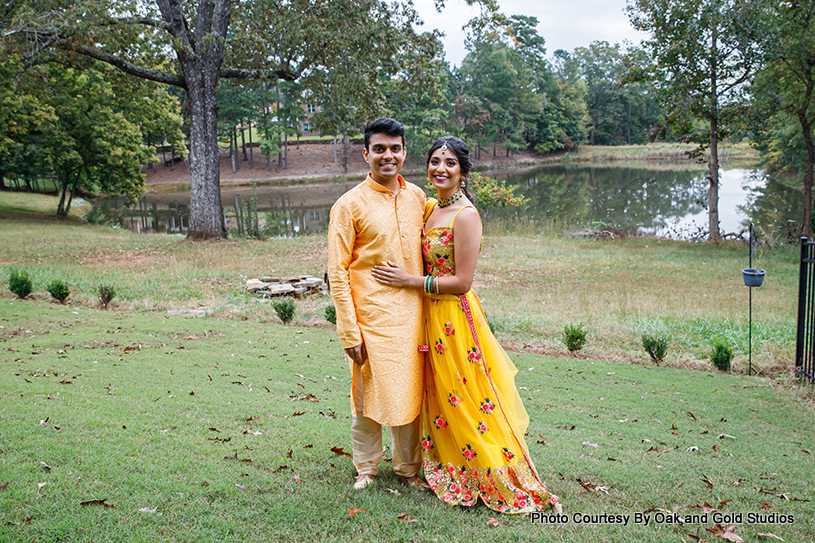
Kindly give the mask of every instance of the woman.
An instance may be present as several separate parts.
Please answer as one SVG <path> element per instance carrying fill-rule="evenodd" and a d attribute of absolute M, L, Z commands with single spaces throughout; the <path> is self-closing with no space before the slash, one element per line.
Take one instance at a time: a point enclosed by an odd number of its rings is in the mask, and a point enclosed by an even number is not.
<path fill-rule="evenodd" d="M 426 276 L 414 276 L 392 262 L 373 268 L 373 274 L 378 281 L 391 286 L 423 289 L 426 339 L 429 347 L 425 370 L 426 388 L 421 414 L 422 426 L 423 467 L 427 481 L 439 498 L 451 505 L 474 505 L 479 497 L 492 509 L 507 513 L 522 513 L 560 507 L 555 496 L 550 495 L 538 477 L 523 438 L 529 420 L 514 383 L 515 367 L 490 331 L 478 298 L 471 288 L 480 249 L 482 228 L 479 216 L 466 189 L 466 180 L 472 164 L 467 146 L 457 137 L 445 136 L 434 143 L 428 154 L 427 167 L 430 183 L 437 189 L 439 200 L 426 221 L 423 236 L 423 254 Z"/>

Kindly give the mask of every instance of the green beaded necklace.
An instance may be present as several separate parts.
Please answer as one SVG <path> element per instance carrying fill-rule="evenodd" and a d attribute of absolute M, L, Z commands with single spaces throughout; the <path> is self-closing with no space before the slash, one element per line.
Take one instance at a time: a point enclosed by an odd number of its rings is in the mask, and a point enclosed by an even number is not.
<path fill-rule="evenodd" d="M 463 196 L 463 192 L 459 189 L 456 193 L 446 198 L 439 200 L 437 204 L 439 208 L 443 208 L 447 207 L 451 205 L 457 201 Z"/>

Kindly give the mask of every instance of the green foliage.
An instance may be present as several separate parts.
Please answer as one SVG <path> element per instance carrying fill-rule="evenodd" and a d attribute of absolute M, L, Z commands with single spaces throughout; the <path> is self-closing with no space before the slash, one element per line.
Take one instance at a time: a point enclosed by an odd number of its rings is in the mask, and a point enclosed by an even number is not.
<path fill-rule="evenodd" d="M 296 309 L 296 303 L 290 298 L 283 298 L 285 299 L 273 301 L 273 306 L 277 315 L 284 324 L 287 324 L 293 320 Z"/>
<path fill-rule="evenodd" d="M 100 285 L 98 288 L 98 298 L 104 309 L 108 309 L 112 299 L 116 296 L 116 292 L 114 287 L 109 285 Z"/>
<path fill-rule="evenodd" d="M 669 338 L 667 335 L 659 334 L 655 335 L 649 334 L 642 334 L 642 346 L 652 359 L 657 365 L 664 360 L 668 348 Z"/>
<path fill-rule="evenodd" d="M 468 189 L 474 196 L 477 204 L 480 208 L 485 210 L 507 206 L 518 206 L 523 205 L 528 202 L 528 198 L 515 193 L 516 187 L 506 187 L 506 181 L 501 181 L 488 177 L 484 176 L 477 172 L 471 172 L 468 181 Z M 425 185 L 425 189 L 431 194 L 435 194 L 435 189 L 429 182 Z"/>
<path fill-rule="evenodd" d="M 326 306 L 324 314 L 327 321 L 333 324 L 336 324 L 336 309 L 333 303 Z"/>
<path fill-rule="evenodd" d="M 712 351 L 710 355 L 710 360 L 716 368 L 722 371 L 729 371 L 731 366 L 731 362 L 734 357 L 733 351 L 730 345 L 724 340 L 720 339 L 712 342 Z"/>
<path fill-rule="evenodd" d="M 562 341 L 570 352 L 575 352 L 580 350 L 585 346 L 586 342 L 587 331 L 582 323 L 576 325 L 570 323 L 565 326 L 563 332 Z"/>
<path fill-rule="evenodd" d="M 54 280 L 48 285 L 47 289 L 50 295 L 59 302 L 64 304 L 70 294 L 69 288 L 67 284 L 61 280 Z"/>
<path fill-rule="evenodd" d="M 22 271 L 12 268 L 9 277 L 9 290 L 21 299 L 24 299 L 30 295 L 32 291 L 32 282 L 28 274 L 25 270 Z"/>

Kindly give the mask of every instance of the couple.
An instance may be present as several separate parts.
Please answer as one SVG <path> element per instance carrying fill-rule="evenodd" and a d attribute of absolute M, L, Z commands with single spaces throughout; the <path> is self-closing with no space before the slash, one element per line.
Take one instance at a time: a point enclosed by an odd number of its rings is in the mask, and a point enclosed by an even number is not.
<path fill-rule="evenodd" d="M 467 146 L 459 139 L 448 135 L 435 142 L 427 154 L 428 181 L 438 190 L 438 200 L 426 198 L 421 190 L 399 176 L 406 154 L 403 125 L 393 119 L 379 118 L 365 128 L 363 155 L 371 170 L 366 179 L 341 197 L 332 207 L 329 225 L 329 277 L 336 310 L 339 339 L 352 363 L 352 436 L 353 462 L 359 474 L 353 487 L 360 490 L 374 482 L 382 455 L 382 425 L 390 426 L 394 470 L 408 485 L 423 489 L 428 486 L 418 475 L 422 466 L 429 485 L 439 498 L 450 505 L 474 505 L 480 497 L 491 509 L 512 514 L 560 507 L 538 477 L 523 438 L 529 421 L 514 383 L 515 368 L 490 331 L 476 294 L 470 290 L 480 249 L 482 224 L 464 185 L 472 164 Z"/>

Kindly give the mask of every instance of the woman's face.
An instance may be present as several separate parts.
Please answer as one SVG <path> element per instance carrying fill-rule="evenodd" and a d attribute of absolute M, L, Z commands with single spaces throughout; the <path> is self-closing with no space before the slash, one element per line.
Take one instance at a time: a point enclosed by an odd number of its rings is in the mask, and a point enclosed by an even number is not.
<path fill-rule="evenodd" d="M 433 152 L 428 163 L 428 175 L 430 183 L 441 192 L 452 192 L 458 189 L 462 178 L 460 164 L 454 153 L 450 149 L 440 148 Z"/>

